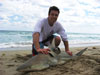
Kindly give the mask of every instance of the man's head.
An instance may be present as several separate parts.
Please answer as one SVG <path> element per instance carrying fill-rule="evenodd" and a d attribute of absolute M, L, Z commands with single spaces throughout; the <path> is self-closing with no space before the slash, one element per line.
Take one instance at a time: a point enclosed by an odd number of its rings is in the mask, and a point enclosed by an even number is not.
<path fill-rule="evenodd" d="M 58 17 L 60 12 L 58 8 L 55 6 L 53 6 L 49 8 L 48 16 L 48 20 L 50 25 L 53 26 L 53 25 L 56 21 Z"/>
<path fill-rule="evenodd" d="M 49 14 L 50 16 L 50 12 L 53 10 L 58 12 L 58 15 L 60 13 L 59 8 L 55 6 L 53 6 L 49 8 L 48 16 Z"/>

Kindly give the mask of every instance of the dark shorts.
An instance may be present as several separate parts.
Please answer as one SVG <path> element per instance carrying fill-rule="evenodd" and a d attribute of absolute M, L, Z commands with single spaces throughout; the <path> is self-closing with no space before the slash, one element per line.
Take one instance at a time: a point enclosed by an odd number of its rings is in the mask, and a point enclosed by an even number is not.
<path fill-rule="evenodd" d="M 39 42 L 41 50 L 42 49 L 43 49 L 45 45 L 43 44 L 51 40 L 57 36 L 58 35 L 52 35 L 50 36 L 45 40 L 41 42 Z M 33 43 L 33 45 L 32 48 L 33 46 L 32 51 L 32 55 L 34 56 L 38 54 L 38 52 L 37 52 L 35 47 Z"/>

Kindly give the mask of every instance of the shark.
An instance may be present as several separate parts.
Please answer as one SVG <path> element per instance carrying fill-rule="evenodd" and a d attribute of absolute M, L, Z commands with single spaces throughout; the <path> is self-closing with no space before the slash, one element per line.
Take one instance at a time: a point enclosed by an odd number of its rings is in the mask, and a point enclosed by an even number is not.
<path fill-rule="evenodd" d="M 23 72 L 36 71 L 40 71 L 48 68 L 52 66 L 60 65 L 66 63 L 68 60 L 77 58 L 81 56 L 87 49 L 88 48 L 85 48 L 79 51 L 78 53 L 74 54 L 71 56 L 65 52 L 60 50 L 60 48 L 55 46 L 55 40 L 54 38 L 52 42 L 48 47 L 50 50 L 49 54 L 44 54 L 40 53 L 37 55 L 33 56 L 28 60 L 24 63 L 22 65 L 18 66 L 16 70 L 19 71 Z"/>

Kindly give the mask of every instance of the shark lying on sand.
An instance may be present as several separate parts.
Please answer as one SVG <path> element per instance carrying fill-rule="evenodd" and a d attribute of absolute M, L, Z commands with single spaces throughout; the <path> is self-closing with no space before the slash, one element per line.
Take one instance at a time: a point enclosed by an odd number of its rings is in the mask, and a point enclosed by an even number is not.
<path fill-rule="evenodd" d="M 67 54 L 67 53 L 63 51 L 64 52 L 59 51 L 61 50 L 55 46 L 55 39 L 53 39 L 53 40 L 49 47 L 50 51 L 49 54 L 46 55 L 46 54 L 39 53 L 38 55 L 34 56 L 28 60 L 16 69 L 18 71 L 28 72 L 29 71 L 38 71 L 46 69 L 50 67 L 51 66 L 59 65 L 60 64 L 65 64 L 63 63 L 67 62 L 67 60 L 76 58 L 80 56 L 85 52 L 87 48 L 83 49 L 79 52 L 71 56 Z"/>

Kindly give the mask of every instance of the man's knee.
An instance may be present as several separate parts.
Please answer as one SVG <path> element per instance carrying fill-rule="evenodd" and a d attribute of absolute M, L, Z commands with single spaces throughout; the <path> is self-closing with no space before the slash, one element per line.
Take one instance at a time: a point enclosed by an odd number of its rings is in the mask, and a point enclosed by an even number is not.
<path fill-rule="evenodd" d="M 55 45 L 58 46 L 60 44 L 61 40 L 62 39 L 58 36 L 56 36 L 55 39 Z"/>

